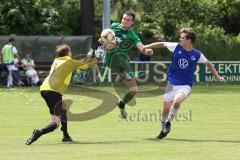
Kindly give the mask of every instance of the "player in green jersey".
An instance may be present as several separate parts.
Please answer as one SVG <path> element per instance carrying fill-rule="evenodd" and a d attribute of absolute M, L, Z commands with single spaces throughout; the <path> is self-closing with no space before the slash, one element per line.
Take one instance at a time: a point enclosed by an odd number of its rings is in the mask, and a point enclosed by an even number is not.
<path fill-rule="evenodd" d="M 112 72 L 115 72 L 119 74 L 123 80 L 124 85 L 129 89 L 127 91 L 118 103 L 118 107 L 120 108 L 121 115 L 123 118 L 127 118 L 127 113 L 125 109 L 125 105 L 136 95 L 137 91 L 137 84 L 135 79 L 134 74 L 131 69 L 129 62 L 130 58 L 129 56 L 131 49 L 135 46 L 144 54 L 148 55 L 152 55 L 152 49 L 148 49 L 143 51 L 144 46 L 141 41 L 137 34 L 134 31 L 132 27 L 134 23 L 135 17 L 135 13 L 132 11 L 126 11 L 123 15 L 121 22 L 122 23 L 113 23 L 111 24 L 111 28 L 115 33 L 115 41 L 116 43 L 109 44 L 108 47 L 104 62 L 106 66 L 111 68 Z M 99 42 L 103 44 L 103 42 L 100 38 Z"/>

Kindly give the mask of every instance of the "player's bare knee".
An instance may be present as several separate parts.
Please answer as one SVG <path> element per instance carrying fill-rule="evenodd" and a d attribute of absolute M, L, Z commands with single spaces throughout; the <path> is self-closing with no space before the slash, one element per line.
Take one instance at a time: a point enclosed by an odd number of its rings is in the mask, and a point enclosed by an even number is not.
<path fill-rule="evenodd" d="M 52 122 L 56 123 L 58 128 L 58 126 L 59 126 L 61 121 L 61 117 L 59 116 L 57 116 L 53 115 L 52 118 Z"/>
<path fill-rule="evenodd" d="M 179 108 L 181 104 L 181 102 L 177 100 L 178 101 L 174 101 L 173 104 L 174 109 L 175 108 Z"/>
<path fill-rule="evenodd" d="M 137 86 L 133 86 L 135 87 L 131 87 L 130 90 L 131 94 L 134 96 L 137 94 L 138 90 Z"/>
<path fill-rule="evenodd" d="M 131 91 L 131 93 L 134 97 L 137 93 L 136 89 L 135 91 Z"/>
<path fill-rule="evenodd" d="M 60 121 L 57 121 L 56 123 L 57 125 L 57 129 L 59 127 L 60 123 Z"/>

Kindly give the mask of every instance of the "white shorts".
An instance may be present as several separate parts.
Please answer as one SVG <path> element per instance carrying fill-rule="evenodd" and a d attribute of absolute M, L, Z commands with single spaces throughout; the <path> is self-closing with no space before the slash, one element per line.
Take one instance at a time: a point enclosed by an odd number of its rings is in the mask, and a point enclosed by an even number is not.
<path fill-rule="evenodd" d="M 27 78 L 28 77 L 32 77 L 33 75 L 37 75 L 37 74 L 36 70 L 30 69 L 32 70 L 27 70 L 26 73 Z"/>
<path fill-rule="evenodd" d="M 172 101 L 177 93 L 181 92 L 186 96 L 184 97 L 188 97 L 188 96 L 191 92 L 192 89 L 191 88 L 189 85 L 172 85 L 172 84 L 168 82 L 165 92 L 163 96 L 163 100 L 164 102 L 168 102 Z"/>

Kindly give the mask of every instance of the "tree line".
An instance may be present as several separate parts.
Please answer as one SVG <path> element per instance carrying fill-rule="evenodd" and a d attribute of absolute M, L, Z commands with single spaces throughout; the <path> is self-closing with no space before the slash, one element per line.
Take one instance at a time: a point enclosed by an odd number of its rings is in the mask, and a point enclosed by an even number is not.
<path fill-rule="evenodd" d="M 240 46 L 240 0 L 199 0 L 197 1 L 191 0 L 122 0 L 111 0 L 111 21 L 120 21 L 123 11 L 131 9 L 136 12 L 136 20 L 134 28 L 145 44 L 155 41 L 178 41 L 179 29 L 184 26 L 189 26 L 196 29 L 198 37 L 196 47 L 204 51 L 207 56 L 214 60 L 240 60 L 238 53 Z M 12 34 L 19 35 L 91 35 L 98 38 L 102 28 L 102 0 L 56 0 L 52 1 L 34 0 L 9 0 L 0 3 L 0 35 L 8 35 Z M 160 49 L 155 51 L 156 53 L 154 59 L 159 60 L 169 60 L 170 57 L 167 51 L 163 51 Z"/>

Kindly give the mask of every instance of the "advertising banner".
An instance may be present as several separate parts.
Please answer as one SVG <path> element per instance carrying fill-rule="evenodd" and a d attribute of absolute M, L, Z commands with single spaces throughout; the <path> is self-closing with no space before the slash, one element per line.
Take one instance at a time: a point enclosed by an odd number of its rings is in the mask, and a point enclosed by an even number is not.
<path fill-rule="evenodd" d="M 167 73 L 171 66 L 171 61 L 155 61 L 145 62 L 131 61 L 130 63 L 136 79 L 138 83 L 157 83 L 165 81 L 167 77 Z M 110 68 L 104 67 L 103 64 L 99 64 L 96 68 L 84 71 L 80 70 L 76 70 L 73 75 L 72 79 L 72 83 L 83 83 L 87 82 L 96 83 L 102 83 L 119 82 L 120 77 L 117 73 L 113 73 Z M 212 62 L 220 75 L 223 76 L 226 82 L 240 82 L 240 61 L 215 61 L 217 62 Z M 211 73 L 209 69 L 203 64 L 198 64 L 196 70 L 194 74 L 195 82 L 210 82 L 215 81 L 215 77 Z"/>

